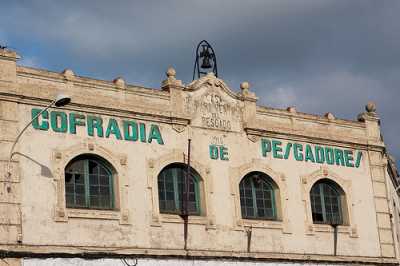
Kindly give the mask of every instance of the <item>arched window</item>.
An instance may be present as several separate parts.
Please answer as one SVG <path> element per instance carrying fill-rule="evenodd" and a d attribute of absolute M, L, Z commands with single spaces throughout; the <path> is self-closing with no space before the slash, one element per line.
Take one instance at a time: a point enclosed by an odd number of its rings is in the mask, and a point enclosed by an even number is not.
<path fill-rule="evenodd" d="M 65 168 L 65 182 L 66 206 L 70 208 L 81 208 L 104 209 L 112 209 L 115 207 L 114 200 L 114 193 L 113 186 L 114 188 L 113 172 L 110 164 L 100 157 L 92 155 L 80 155 L 72 160 Z"/>
<path fill-rule="evenodd" d="M 269 176 L 263 173 L 259 172 L 251 172 L 244 177 L 241 181 L 239 185 L 240 193 L 240 198 L 241 210 L 242 218 L 249 219 L 262 219 L 273 220 L 277 219 L 277 213 L 275 196 L 277 187 Z"/>
<path fill-rule="evenodd" d="M 161 213 L 165 213 L 180 214 L 182 211 L 181 207 L 184 193 L 184 187 L 187 170 L 187 165 L 179 163 L 175 163 L 169 165 L 162 170 L 158 176 L 159 207 Z M 200 175 L 191 167 L 189 181 L 189 189 L 188 212 L 192 215 L 200 215 L 200 191 L 199 189 Z"/>
<path fill-rule="evenodd" d="M 332 224 L 339 225 L 344 223 L 343 215 L 343 208 L 345 204 L 344 195 L 345 195 L 342 189 L 334 182 L 328 179 L 322 179 L 314 184 L 310 192 L 311 205 L 313 222 L 315 223 Z"/>

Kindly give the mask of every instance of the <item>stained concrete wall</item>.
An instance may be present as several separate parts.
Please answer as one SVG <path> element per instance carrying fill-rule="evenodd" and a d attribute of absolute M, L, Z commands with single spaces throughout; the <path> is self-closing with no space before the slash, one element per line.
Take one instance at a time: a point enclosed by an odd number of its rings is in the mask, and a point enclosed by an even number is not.
<path fill-rule="evenodd" d="M 106 126 L 109 118 L 115 118 L 119 124 L 125 119 L 159 126 L 165 144 L 119 141 L 113 135 L 108 138 L 88 136 L 86 127 L 78 127 L 76 134 L 40 130 L 29 127 L 17 146 L 12 177 L 17 178 L 9 200 L 15 200 L 20 208 L 6 213 L 16 221 L 0 228 L 9 232 L 16 231 L 2 243 L 21 242 L 20 250 L 31 252 L 59 252 L 64 253 L 94 251 L 132 253 L 143 253 L 153 255 L 188 255 L 183 249 L 183 222 L 178 215 L 160 214 L 158 204 L 157 174 L 167 165 L 176 162 L 185 162 L 187 158 L 187 138 L 192 139 L 191 164 L 202 176 L 201 191 L 202 216 L 190 217 L 188 244 L 191 256 L 228 256 L 232 254 L 263 258 L 282 257 L 288 260 L 311 258 L 319 261 L 325 257 L 333 258 L 333 230 L 331 226 L 314 224 L 311 216 L 309 192 L 313 184 L 321 178 L 329 178 L 339 184 L 346 193 L 346 225 L 339 226 L 338 243 L 338 255 L 350 261 L 365 261 L 390 262 L 395 256 L 386 191 L 384 144 L 380 138 L 379 119 L 372 106 L 355 121 L 337 119 L 331 114 L 324 117 L 299 113 L 295 109 L 281 110 L 256 106 L 257 98 L 244 83 L 240 93 L 235 93 L 221 80 L 210 74 L 184 87 L 170 72 L 160 91 L 78 77 L 68 70 L 62 74 L 22 67 L 18 67 L 16 81 L 9 91 L 5 85 L 0 92 L 0 111 L 11 105 L 14 111 L 6 117 L 16 124 L 14 131 L 19 132 L 31 119 L 31 108 L 45 108 L 60 90 L 73 98 L 71 104 L 62 108 L 62 112 L 101 116 Z M 85 153 L 97 154 L 110 162 L 115 169 L 117 209 L 112 211 L 73 209 L 66 208 L 64 194 L 64 168 L 77 155 Z M 279 221 L 248 220 L 241 217 L 238 185 L 242 177 L 251 171 L 261 171 L 269 175 L 279 188 Z M 262 139 L 274 139 L 282 142 L 282 148 L 293 142 L 314 147 L 318 145 L 361 152 L 362 158 L 359 168 L 294 160 L 293 152 L 285 159 L 276 158 L 270 153 L 264 158 L 261 147 Z M 228 148 L 229 160 L 212 160 L 208 150 L 211 144 L 222 145 Z M 250 229 L 253 234 L 248 254 L 247 233 Z M 7 148 L 1 154 L 6 159 Z"/>
<path fill-rule="evenodd" d="M 341 264 L 329 263 L 312 264 L 304 263 L 290 263 L 268 262 L 242 262 L 222 260 L 210 260 L 206 261 L 198 260 L 172 260 L 144 259 L 138 259 L 137 261 L 128 259 L 127 262 L 131 265 L 136 265 L 133 263 L 137 262 L 137 266 L 156 266 L 160 265 L 165 266 L 228 266 L 232 265 L 245 266 L 298 266 L 302 265 L 315 266 L 338 266 Z M 127 266 L 121 260 L 117 259 L 98 259 L 94 260 L 72 259 L 66 259 L 61 259 L 24 259 L 22 265 L 23 266 L 93 266 Z"/>

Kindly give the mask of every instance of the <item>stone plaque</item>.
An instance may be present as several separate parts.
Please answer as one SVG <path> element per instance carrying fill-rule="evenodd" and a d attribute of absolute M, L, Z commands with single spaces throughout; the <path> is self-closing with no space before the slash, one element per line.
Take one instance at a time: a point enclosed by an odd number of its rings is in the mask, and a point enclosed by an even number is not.
<path fill-rule="evenodd" d="M 191 125 L 200 127 L 226 131 L 241 131 L 242 113 L 242 102 L 236 98 L 236 94 L 231 91 L 219 80 L 215 78 L 211 78 L 211 79 L 196 87 L 185 99 L 185 112 L 192 117 Z"/>

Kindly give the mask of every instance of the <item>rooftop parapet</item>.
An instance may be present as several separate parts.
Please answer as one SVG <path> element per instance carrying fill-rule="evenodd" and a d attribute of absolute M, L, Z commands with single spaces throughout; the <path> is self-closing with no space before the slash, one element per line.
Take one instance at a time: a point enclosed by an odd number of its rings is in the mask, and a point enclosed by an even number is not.
<path fill-rule="evenodd" d="M 0 91 L 3 91 L 3 82 L 15 82 L 16 78 L 16 61 L 21 58 L 20 57 L 15 51 L 12 51 L 6 48 L 2 48 L 1 50 L 0 48 Z"/>
<path fill-rule="evenodd" d="M 174 68 L 169 67 L 166 72 L 166 79 L 162 81 L 161 89 L 148 88 L 127 84 L 123 78 L 119 77 L 113 80 L 108 81 L 78 76 L 70 69 L 66 69 L 60 73 L 28 67 L 16 66 L 16 61 L 20 58 L 16 52 L 5 49 L 0 49 L 0 91 L 10 93 L 13 89 L 16 90 L 16 86 L 9 86 L 8 82 L 15 82 L 17 74 L 28 79 L 37 77 L 44 80 L 63 82 L 67 82 L 71 87 L 81 87 L 107 90 L 118 89 L 122 94 L 115 99 L 129 99 L 120 96 L 123 94 L 132 94 L 137 95 L 143 99 L 150 95 L 152 99 L 163 99 L 164 103 L 169 102 L 173 116 L 187 118 L 187 112 L 183 109 L 185 97 L 195 89 L 203 84 L 204 80 L 208 80 L 220 89 L 225 91 L 233 99 L 240 101 L 243 106 L 243 122 L 250 128 L 264 127 L 263 119 L 267 116 L 271 116 L 271 123 L 276 119 L 280 118 L 278 122 L 285 120 L 292 120 L 307 121 L 312 124 L 324 124 L 339 125 L 344 127 L 356 127 L 365 132 L 364 128 L 368 128 L 367 133 L 370 142 L 383 144 L 382 140 L 380 136 L 379 118 L 376 112 L 376 106 L 373 102 L 369 102 L 366 106 L 366 112 L 359 115 L 357 120 L 350 120 L 337 118 L 333 113 L 328 112 L 324 115 L 314 115 L 301 112 L 292 106 L 287 109 L 281 109 L 261 106 L 256 104 L 258 98 L 252 90 L 251 92 L 249 82 L 245 82 L 241 83 L 239 92 L 232 91 L 222 80 L 217 78 L 211 74 L 205 76 L 186 85 L 176 78 L 176 72 Z M 121 104 L 121 106 L 133 106 L 133 101 Z M 277 124 L 264 125 L 270 128 Z M 164 110 L 168 106 L 162 106 Z"/>

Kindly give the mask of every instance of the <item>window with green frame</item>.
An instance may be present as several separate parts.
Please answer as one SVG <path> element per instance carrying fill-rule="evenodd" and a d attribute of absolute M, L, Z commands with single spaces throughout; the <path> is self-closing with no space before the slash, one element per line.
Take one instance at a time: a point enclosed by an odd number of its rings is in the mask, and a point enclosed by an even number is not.
<path fill-rule="evenodd" d="M 251 172 L 244 177 L 241 181 L 239 185 L 240 195 L 240 201 L 242 218 L 248 219 L 252 219 L 277 220 L 277 213 L 275 195 L 278 188 L 269 176 L 264 173 L 260 172 Z"/>
<path fill-rule="evenodd" d="M 113 186 L 114 188 L 113 172 L 110 164 L 100 157 L 92 155 L 80 155 L 72 160 L 65 168 L 65 186 L 66 204 L 67 208 L 79 208 L 102 209 L 115 209 Z"/>
<path fill-rule="evenodd" d="M 158 176 L 159 209 L 161 213 L 180 214 L 182 211 L 181 207 L 184 191 L 185 178 L 187 173 L 187 165 L 180 163 L 174 163 L 165 167 Z M 200 175 L 191 167 L 189 181 L 189 190 L 188 211 L 190 215 L 200 215 L 201 211 L 200 210 Z"/>
<path fill-rule="evenodd" d="M 310 192 L 310 196 L 312 213 L 313 223 L 334 224 L 338 225 L 343 224 L 343 217 L 344 197 L 344 193 L 342 189 L 334 182 L 328 179 L 322 179 L 315 183 L 312 188 Z"/>

